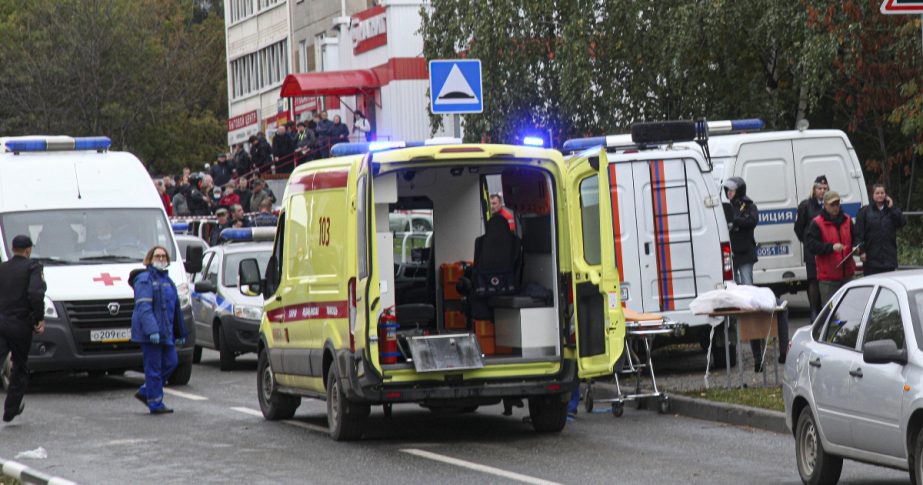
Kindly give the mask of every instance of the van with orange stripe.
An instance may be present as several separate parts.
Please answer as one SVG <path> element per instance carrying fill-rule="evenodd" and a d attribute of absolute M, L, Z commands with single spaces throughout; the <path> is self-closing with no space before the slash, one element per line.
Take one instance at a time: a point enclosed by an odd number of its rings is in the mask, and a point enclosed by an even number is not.
<path fill-rule="evenodd" d="M 709 316 L 692 314 L 688 306 L 698 295 L 723 286 L 733 279 L 729 234 L 717 186 L 712 179 L 710 161 L 706 151 L 693 144 L 680 145 L 696 138 L 697 125 L 692 122 L 636 123 L 631 136 L 623 135 L 568 140 L 564 146 L 565 152 L 576 152 L 568 161 L 568 192 L 574 195 L 573 203 L 569 205 L 572 223 L 572 240 L 582 242 L 573 246 L 578 287 L 581 282 L 580 275 L 592 275 L 605 269 L 607 257 L 613 258 L 619 274 L 620 300 L 625 307 L 639 312 L 663 314 L 673 321 L 689 325 L 685 338 L 708 345 L 710 325 L 718 322 Z M 600 227 L 597 223 L 600 213 L 611 219 L 611 226 Z"/>
<path fill-rule="evenodd" d="M 255 261 L 242 261 L 239 270 L 241 292 L 263 295 L 265 300 L 259 340 L 258 393 L 261 410 L 268 420 L 292 418 L 303 396 L 326 400 L 330 436 L 338 441 L 361 438 L 373 406 L 380 406 L 388 417 L 394 404 L 415 403 L 433 410 L 472 412 L 480 406 L 527 399 L 532 426 L 539 432 L 561 431 L 566 422 L 567 402 L 579 379 L 610 375 L 623 350 L 625 329 L 613 253 L 606 254 L 600 267 L 575 270 L 571 239 L 564 164 L 560 152 L 533 147 L 478 144 L 420 145 L 376 151 L 376 144 L 340 144 L 331 151 L 336 157 L 303 165 L 291 175 L 284 195 L 273 253 L 263 277 Z M 505 221 L 491 224 L 489 194 L 501 186 L 506 206 L 515 213 L 518 223 L 514 233 Z M 406 225 L 392 223 L 409 214 L 431 223 L 424 230 L 408 233 Z M 612 218 L 601 210 L 595 225 L 611 231 Z"/>

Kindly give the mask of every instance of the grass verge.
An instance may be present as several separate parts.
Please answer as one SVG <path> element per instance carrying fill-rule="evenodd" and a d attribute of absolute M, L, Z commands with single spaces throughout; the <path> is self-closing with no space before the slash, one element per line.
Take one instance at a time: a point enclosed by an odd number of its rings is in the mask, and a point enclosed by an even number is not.
<path fill-rule="evenodd" d="M 726 403 L 755 407 L 777 411 L 784 411 L 781 387 L 777 386 L 775 387 L 749 387 L 741 389 L 733 388 L 735 389 L 716 388 L 704 390 L 685 392 L 684 394 L 691 397 Z"/>

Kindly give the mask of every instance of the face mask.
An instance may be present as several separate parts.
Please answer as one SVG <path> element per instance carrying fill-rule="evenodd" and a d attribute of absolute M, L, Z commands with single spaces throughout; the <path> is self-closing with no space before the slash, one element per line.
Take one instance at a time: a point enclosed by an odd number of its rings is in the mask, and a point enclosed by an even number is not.
<path fill-rule="evenodd" d="M 155 269 L 157 269 L 161 271 L 166 271 L 169 265 L 169 261 L 158 260 L 158 261 L 153 262 L 152 265 Z"/>

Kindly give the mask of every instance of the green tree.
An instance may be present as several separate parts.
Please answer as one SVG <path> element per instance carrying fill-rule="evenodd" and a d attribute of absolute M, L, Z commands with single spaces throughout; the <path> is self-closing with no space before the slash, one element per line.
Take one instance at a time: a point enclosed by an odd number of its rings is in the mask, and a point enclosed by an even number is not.
<path fill-rule="evenodd" d="M 214 3 L 149 0 L 0 0 L 0 100 L 0 133 L 7 136 L 36 134 L 105 135 L 113 138 L 113 148 L 132 151 L 149 164 L 150 170 L 162 172 L 212 159 L 223 146 L 226 121 L 226 82 L 223 17 L 212 10 Z"/>

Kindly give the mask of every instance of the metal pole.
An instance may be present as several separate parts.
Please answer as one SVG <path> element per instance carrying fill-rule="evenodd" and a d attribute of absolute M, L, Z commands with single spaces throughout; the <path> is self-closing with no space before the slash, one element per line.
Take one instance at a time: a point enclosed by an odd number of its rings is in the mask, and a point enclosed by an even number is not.
<path fill-rule="evenodd" d="M 727 385 L 727 389 L 732 387 L 731 373 L 730 354 L 730 348 L 729 333 L 728 329 L 730 324 L 730 316 L 725 316 L 724 327 L 724 341 L 725 355 L 726 365 Z M 740 363 L 738 360 L 738 366 Z"/>
<path fill-rule="evenodd" d="M 460 115 L 458 114 L 454 114 L 453 117 L 454 133 L 454 137 L 457 138 L 461 138 Z"/>

